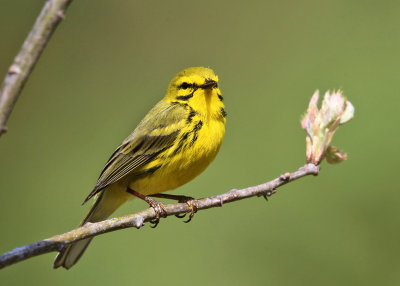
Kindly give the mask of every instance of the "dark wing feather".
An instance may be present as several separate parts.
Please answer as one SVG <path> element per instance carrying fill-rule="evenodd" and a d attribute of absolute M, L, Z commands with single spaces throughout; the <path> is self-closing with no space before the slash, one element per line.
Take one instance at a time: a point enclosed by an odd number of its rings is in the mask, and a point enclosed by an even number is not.
<path fill-rule="evenodd" d="M 137 169 L 152 161 L 157 155 L 171 147 L 174 143 L 185 123 L 187 108 L 185 105 L 168 105 L 161 100 L 140 123 L 134 131 L 117 149 L 110 158 L 103 170 L 94 189 L 85 200 L 84 203 L 103 189 L 130 174 L 134 174 Z M 163 134 L 161 135 L 151 135 L 153 134 Z"/>
<path fill-rule="evenodd" d="M 119 151 L 117 156 L 114 157 L 113 162 L 102 172 L 95 189 L 102 189 L 111 184 L 117 181 L 137 168 L 149 162 L 153 158 L 163 151 L 169 148 L 173 143 L 180 131 L 175 131 L 170 134 L 161 136 L 143 136 L 137 145 L 141 145 L 143 147 L 140 147 L 129 145 Z M 137 148 L 136 152 L 130 151 Z"/>

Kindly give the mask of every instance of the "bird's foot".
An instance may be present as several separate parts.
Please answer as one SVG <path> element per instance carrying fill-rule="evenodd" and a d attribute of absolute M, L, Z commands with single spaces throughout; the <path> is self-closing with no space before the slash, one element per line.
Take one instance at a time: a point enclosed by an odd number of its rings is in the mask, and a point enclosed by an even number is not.
<path fill-rule="evenodd" d="M 195 198 L 188 196 L 181 195 L 161 194 L 155 194 L 150 196 L 155 197 L 161 198 L 170 199 L 178 201 L 180 203 L 186 203 L 191 209 L 191 211 L 188 220 L 184 221 L 186 223 L 190 222 L 197 211 L 198 209 L 197 201 Z M 186 215 L 186 213 L 182 214 L 180 214 L 174 215 L 179 218 L 184 218 Z"/>
<path fill-rule="evenodd" d="M 192 199 L 186 201 L 186 204 L 191 208 L 191 212 L 190 212 L 188 220 L 184 221 L 185 223 L 189 223 L 192 219 L 193 218 L 195 213 L 198 211 L 198 207 L 197 200 L 196 200 L 192 198 Z M 180 217 L 183 218 L 186 214 Z"/>
<path fill-rule="evenodd" d="M 154 210 L 156 214 L 156 218 L 152 220 L 150 220 L 151 226 L 152 228 L 156 228 L 160 221 L 160 217 L 166 218 L 167 216 L 167 212 L 163 203 L 156 201 L 152 199 L 148 198 L 147 202 Z"/>
<path fill-rule="evenodd" d="M 143 200 L 149 204 L 149 206 L 153 208 L 156 214 L 156 218 L 152 220 L 150 220 L 151 226 L 153 228 L 154 228 L 158 225 L 160 221 L 160 217 L 164 217 L 163 218 L 167 217 L 167 212 L 164 205 L 160 202 L 154 200 L 149 197 L 144 195 L 129 188 L 128 187 L 127 192 Z"/>

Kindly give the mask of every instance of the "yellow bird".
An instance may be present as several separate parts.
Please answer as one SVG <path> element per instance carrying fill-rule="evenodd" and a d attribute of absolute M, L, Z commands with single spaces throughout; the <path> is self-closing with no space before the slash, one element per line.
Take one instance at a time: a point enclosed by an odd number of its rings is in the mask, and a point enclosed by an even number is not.
<path fill-rule="evenodd" d="M 222 94 L 218 86 L 218 78 L 211 69 L 202 67 L 191 67 L 180 72 L 173 78 L 168 87 L 165 97 L 152 108 L 135 129 L 123 142 L 112 155 L 106 164 L 94 188 L 84 202 L 96 195 L 96 200 L 92 208 L 79 226 L 89 222 L 96 222 L 106 219 L 122 204 L 136 196 L 146 200 L 158 213 L 162 213 L 162 204 L 154 201 L 146 196 L 157 194 L 174 189 L 190 181 L 202 172 L 213 160 L 216 156 L 223 140 L 225 132 L 226 113 L 224 107 Z M 85 251 L 92 238 L 88 238 L 69 245 L 60 251 L 54 262 L 54 268 L 63 267 L 68 269 L 76 263 Z"/>

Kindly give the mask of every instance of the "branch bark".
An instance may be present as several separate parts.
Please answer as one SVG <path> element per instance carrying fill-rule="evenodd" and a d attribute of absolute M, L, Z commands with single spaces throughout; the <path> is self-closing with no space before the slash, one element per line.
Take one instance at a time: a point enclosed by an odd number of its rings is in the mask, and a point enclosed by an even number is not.
<path fill-rule="evenodd" d="M 7 131 L 6 123 L 22 89 L 43 50 L 60 21 L 65 18 L 65 11 L 72 0 L 48 0 L 42 9 L 40 14 L 20 50 L 9 69 L 7 74 L 3 82 L 0 92 L 0 136 Z"/>
<path fill-rule="evenodd" d="M 0 256 L 0 269 L 26 259 L 46 253 L 60 250 L 64 246 L 79 240 L 90 237 L 113 231 L 132 227 L 141 228 L 144 224 L 156 218 L 156 212 L 151 208 L 132 214 L 95 223 L 88 223 L 83 226 L 66 233 L 54 236 L 50 238 L 28 245 L 16 248 Z M 296 171 L 292 173 L 286 173 L 269 182 L 263 184 L 242 189 L 234 189 L 226 193 L 219 195 L 200 199 L 195 201 L 198 210 L 202 210 L 217 207 L 222 207 L 224 204 L 256 196 L 269 196 L 273 195 L 278 187 L 300 178 L 310 175 L 318 175 L 320 167 L 310 163 L 300 168 Z M 191 212 L 189 205 L 185 203 L 177 203 L 165 205 L 167 216 Z"/>

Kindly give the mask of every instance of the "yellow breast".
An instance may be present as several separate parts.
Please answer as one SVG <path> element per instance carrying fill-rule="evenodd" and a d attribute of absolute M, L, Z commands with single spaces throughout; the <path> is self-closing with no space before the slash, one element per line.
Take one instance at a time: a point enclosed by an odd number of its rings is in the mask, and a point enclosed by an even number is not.
<path fill-rule="evenodd" d="M 178 142 L 174 147 L 159 155 L 159 158 L 153 161 L 148 167 L 156 166 L 163 162 L 162 166 L 155 172 L 152 175 L 132 181 L 129 186 L 133 189 L 145 195 L 154 194 L 174 189 L 190 181 L 206 169 L 207 166 L 213 161 L 217 154 L 222 143 L 225 132 L 225 125 L 221 122 L 209 122 L 207 125 L 200 120 L 195 122 L 183 130 L 178 138 Z"/>
<path fill-rule="evenodd" d="M 162 165 L 158 170 L 149 176 L 134 180 L 130 182 L 129 187 L 145 195 L 154 194 L 174 189 L 190 181 L 206 169 L 216 156 L 222 143 L 225 132 L 225 117 L 226 115 L 222 101 L 216 93 L 203 97 L 204 102 L 190 105 L 188 112 L 193 111 L 195 106 L 202 106 L 204 109 L 196 109 L 192 118 L 188 114 L 184 116 L 191 119 L 180 132 L 173 147 L 158 155 L 156 159 L 145 167 L 150 168 Z"/>

